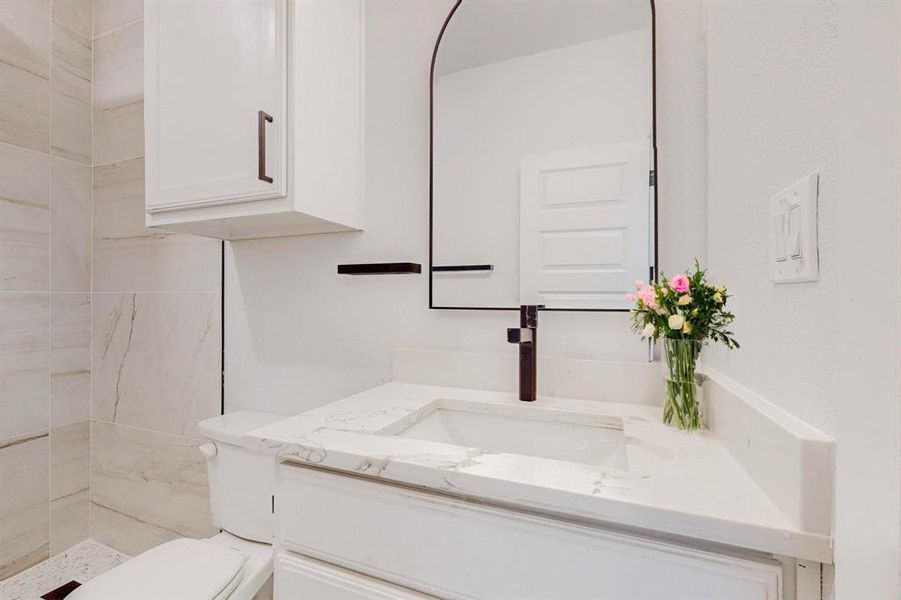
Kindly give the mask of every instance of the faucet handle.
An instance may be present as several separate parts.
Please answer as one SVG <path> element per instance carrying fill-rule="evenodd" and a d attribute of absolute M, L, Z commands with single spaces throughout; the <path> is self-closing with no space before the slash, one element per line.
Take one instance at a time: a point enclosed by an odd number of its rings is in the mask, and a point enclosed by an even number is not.
<path fill-rule="evenodd" d="M 507 339 L 508 343 L 516 344 L 531 343 L 533 340 L 533 333 L 531 329 L 527 328 L 507 328 Z"/>
<path fill-rule="evenodd" d="M 537 327 L 538 313 L 539 309 L 545 308 L 545 305 L 520 305 L 520 323 L 521 327 L 526 327 L 533 328 Z"/>

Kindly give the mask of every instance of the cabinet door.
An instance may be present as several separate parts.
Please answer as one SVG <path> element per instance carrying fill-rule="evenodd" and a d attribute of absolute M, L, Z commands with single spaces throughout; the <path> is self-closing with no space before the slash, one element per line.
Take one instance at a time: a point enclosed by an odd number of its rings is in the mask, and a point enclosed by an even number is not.
<path fill-rule="evenodd" d="M 147 211 L 153 213 L 181 207 L 199 207 L 279 197 L 286 195 L 286 117 L 288 9 L 286 0 L 241 0 L 225 2 L 200 2 L 196 0 L 169 0 L 145 3 L 145 118 Z M 260 125 L 260 110 L 271 117 L 271 123 L 264 118 Z M 265 163 L 259 163 L 265 149 Z"/>
<path fill-rule="evenodd" d="M 281 551 L 276 557 L 275 566 L 275 589 L 274 600 L 320 599 L 337 600 L 428 600 L 430 597 L 325 563 Z"/>

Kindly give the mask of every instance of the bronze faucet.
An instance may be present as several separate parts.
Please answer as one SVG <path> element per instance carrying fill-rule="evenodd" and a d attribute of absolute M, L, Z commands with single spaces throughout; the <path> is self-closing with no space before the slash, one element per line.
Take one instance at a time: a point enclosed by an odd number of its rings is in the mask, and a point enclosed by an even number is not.
<path fill-rule="evenodd" d="M 519 345 L 519 400 L 531 402 L 537 398 L 537 324 L 538 310 L 544 305 L 521 305 L 520 310 L 520 327 L 507 329 L 507 342 Z"/>

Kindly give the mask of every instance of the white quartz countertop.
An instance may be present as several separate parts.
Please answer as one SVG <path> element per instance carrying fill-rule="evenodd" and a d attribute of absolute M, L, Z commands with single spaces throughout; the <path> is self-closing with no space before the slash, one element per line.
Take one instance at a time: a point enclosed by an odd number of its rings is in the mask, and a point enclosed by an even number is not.
<path fill-rule="evenodd" d="M 705 431 L 688 434 L 663 425 L 655 407 L 546 397 L 527 405 L 508 393 L 392 382 L 245 434 L 245 447 L 293 462 L 304 463 L 417 486 L 459 496 L 474 497 L 609 526 L 639 529 L 827 563 L 833 561 L 830 537 L 800 530 L 769 498 L 717 439 Z M 484 451 L 474 448 L 401 437 L 392 434 L 430 414 L 436 406 L 449 401 L 464 402 L 484 412 L 543 411 L 558 416 L 569 413 L 621 420 L 626 444 L 628 470 L 509 453 Z"/>

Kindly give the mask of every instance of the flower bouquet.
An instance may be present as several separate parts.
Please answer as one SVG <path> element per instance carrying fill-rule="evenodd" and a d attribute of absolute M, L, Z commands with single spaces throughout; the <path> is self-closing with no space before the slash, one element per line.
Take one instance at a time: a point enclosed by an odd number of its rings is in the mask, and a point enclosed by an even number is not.
<path fill-rule="evenodd" d="M 701 427 L 701 417 L 695 375 L 696 363 L 703 345 L 711 341 L 724 343 L 730 349 L 740 347 L 728 328 L 735 316 L 725 308 L 730 294 L 725 287 L 708 283 L 705 272 L 696 260 L 693 273 L 676 275 L 668 280 L 662 276 L 659 282 L 635 282 L 637 293 L 628 295 L 626 299 L 636 304 L 632 312 L 632 329 L 644 338 L 654 339 L 663 338 L 666 396 L 663 417 L 664 422 L 685 430 L 695 430 Z"/>

